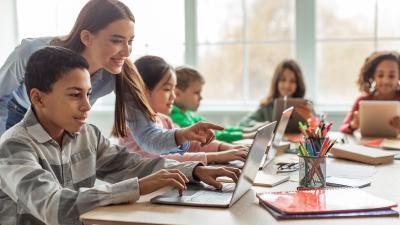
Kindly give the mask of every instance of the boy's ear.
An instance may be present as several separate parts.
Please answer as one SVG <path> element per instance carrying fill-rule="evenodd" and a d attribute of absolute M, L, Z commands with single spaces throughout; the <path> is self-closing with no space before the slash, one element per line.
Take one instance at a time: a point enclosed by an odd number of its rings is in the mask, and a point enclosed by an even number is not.
<path fill-rule="evenodd" d="M 81 41 L 86 47 L 91 45 L 92 41 L 92 33 L 91 35 L 90 31 L 86 30 L 82 30 L 80 34 L 80 37 Z"/>
<path fill-rule="evenodd" d="M 41 91 L 36 88 L 32 88 L 34 89 L 31 89 L 30 93 L 30 97 L 32 105 L 34 105 L 36 107 L 43 107 L 44 105 L 43 100 L 43 96 Z"/>

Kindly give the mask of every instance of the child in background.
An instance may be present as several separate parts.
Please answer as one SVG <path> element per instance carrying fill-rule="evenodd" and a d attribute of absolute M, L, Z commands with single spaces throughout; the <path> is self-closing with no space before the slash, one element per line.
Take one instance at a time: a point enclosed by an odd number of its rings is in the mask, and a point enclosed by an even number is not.
<path fill-rule="evenodd" d="M 157 114 L 157 124 L 164 129 L 171 129 L 176 127 L 167 116 L 171 111 L 175 98 L 175 94 L 176 78 L 174 70 L 164 59 L 156 56 L 144 56 L 135 61 L 135 64 L 146 86 L 146 95 L 152 108 Z M 247 148 L 239 148 L 233 145 L 217 141 L 212 141 L 209 145 L 202 146 L 196 141 L 191 141 L 189 149 L 185 154 L 164 154 L 163 157 L 180 161 L 200 161 L 205 164 L 210 163 L 225 163 L 234 160 L 238 160 L 245 161 L 247 154 Z M 127 147 L 131 151 L 136 152 L 145 157 L 158 157 L 161 155 L 147 153 L 145 149 L 141 149 L 136 142 L 131 133 L 125 138 L 119 138 L 119 144 Z"/>
<path fill-rule="evenodd" d="M 204 118 L 194 113 L 198 108 L 201 100 L 202 100 L 201 92 L 205 81 L 202 75 L 196 70 L 185 66 L 184 66 L 176 67 L 177 85 L 175 91 L 176 95 L 176 99 L 171 112 L 170 116 L 173 122 L 181 127 L 187 127 L 200 121 L 204 121 Z M 254 138 L 256 130 L 259 126 L 252 128 L 230 127 L 225 127 L 224 131 L 215 131 L 217 141 L 218 140 L 228 142 L 230 143 L 234 141 L 243 139 Z"/>
<path fill-rule="evenodd" d="M 360 90 L 363 94 L 357 98 L 351 110 L 345 118 L 340 128 L 341 132 L 349 134 L 352 134 L 354 130 L 359 129 L 359 113 L 358 115 L 359 103 L 362 100 L 393 100 L 400 101 L 400 87 L 399 83 L 400 75 L 400 57 L 398 53 L 394 52 L 379 51 L 372 54 L 366 59 L 361 69 L 358 80 L 358 85 Z M 400 118 L 397 116 L 390 121 L 387 122 L 399 130 L 400 128 Z"/>
<path fill-rule="evenodd" d="M 25 78 L 26 91 L 32 103 L 23 120 L 2 134 L 0 142 L 0 223 L 4 225 L 22 225 L 29 224 L 42 225 L 49 224 L 79 225 L 79 215 L 99 206 L 137 201 L 141 195 L 145 195 L 167 186 L 177 187 L 182 192 L 189 181 L 203 181 L 217 188 L 222 188 L 222 184 L 216 181 L 217 176 L 229 176 L 236 182 L 240 173 L 238 169 L 227 167 L 207 167 L 198 162 L 189 162 L 181 163 L 161 158 L 145 159 L 134 153 L 129 153 L 126 149 L 111 145 L 108 139 L 104 137 L 96 127 L 85 123 L 90 108 L 89 97 L 92 91 L 88 64 L 84 58 L 71 50 L 60 47 L 45 47 L 33 53 L 27 64 Z M 110 183 L 94 187 L 96 178 L 106 181 Z"/>
<path fill-rule="evenodd" d="M 305 94 L 305 85 L 302 72 L 297 62 L 293 60 L 289 59 L 281 62 L 277 67 L 272 78 L 269 94 L 261 100 L 259 108 L 254 112 L 250 114 L 241 120 L 240 126 L 246 127 L 253 126 L 261 122 L 269 122 L 273 120 L 274 106 L 274 99 L 285 96 L 295 98 L 304 98 Z M 312 116 L 312 110 L 307 107 L 303 107 L 297 106 L 294 110 L 300 114 L 300 115 L 304 115 L 303 118 L 308 118 Z"/>

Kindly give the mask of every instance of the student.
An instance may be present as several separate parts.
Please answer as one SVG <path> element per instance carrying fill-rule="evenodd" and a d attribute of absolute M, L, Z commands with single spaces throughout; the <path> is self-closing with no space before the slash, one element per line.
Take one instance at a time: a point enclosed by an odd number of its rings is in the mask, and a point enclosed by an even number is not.
<path fill-rule="evenodd" d="M 282 61 L 276 68 L 272 79 L 270 88 L 269 93 L 266 97 L 261 100 L 259 108 L 254 112 L 248 115 L 240 121 L 240 125 L 246 127 L 253 126 L 262 122 L 267 122 L 273 121 L 274 104 L 274 100 L 281 97 L 285 96 L 295 98 L 304 98 L 305 94 L 305 85 L 302 72 L 299 65 L 295 60 L 288 59 Z M 298 106 L 295 110 L 306 118 L 312 115 L 312 110 L 307 107 L 303 108 Z"/>
<path fill-rule="evenodd" d="M 218 188 L 223 187 L 215 179 L 219 176 L 228 176 L 237 182 L 239 170 L 227 167 L 207 167 L 198 162 L 187 162 L 183 164 L 161 158 L 145 159 L 134 153 L 130 153 L 124 148 L 112 145 L 99 131 L 96 127 L 85 123 L 86 118 L 91 106 L 88 98 L 92 92 L 87 62 L 84 58 L 70 50 L 60 47 L 47 47 L 35 52 L 27 63 L 25 79 L 26 89 L 32 104 L 22 121 L 5 132 L 0 141 L 0 220 L 2 225 L 45 224 L 81 224 L 78 217 L 83 213 L 100 206 L 137 201 L 141 195 L 145 195 L 166 186 L 174 186 L 182 192 L 189 181 L 201 180 Z M 110 183 L 94 187 L 96 177 Z"/>
<path fill-rule="evenodd" d="M 160 57 L 154 56 L 144 56 L 135 61 L 135 65 L 146 86 L 146 96 L 148 97 L 150 105 L 157 114 L 157 122 L 159 126 L 165 129 L 171 129 L 176 127 L 167 115 L 170 113 L 175 99 L 176 76 L 173 67 L 168 64 L 165 60 Z M 198 141 L 191 141 L 189 150 L 184 154 L 172 154 L 162 155 L 163 157 L 180 161 L 200 161 L 207 165 L 207 163 L 226 163 L 233 160 L 238 160 L 245 161 L 247 154 L 247 148 L 235 149 L 239 146 L 232 145 L 217 141 L 214 141 L 209 144 L 202 147 Z M 145 157 L 158 157 L 161 155 L 152 154 L 147 153 L 145 149 L 141 149 L 130 133 L 127 138 L 119 138 L 119 144 L 125 146 L 131 151 L 136 152 Z"/>
<path fill-rule="evenodd" d="M 30 105 L 29 97 L 26 93 L 26 88 L 23 82 L 26 64 L 31 54 L 44 47 L 51 45 L 66 47 L 78 53 L 88 61 L 90 77 L 93 88 L 93 92 L 90 98 L 90 103 L 94 104 L 97 99 L 114 91 L 116 96 L 114 123 L 112 135 L 123 137 L 127 135 L 126 122 L 133 133 L 135 138 L 140 146 L 155 153 L 184 152 L 188 149 L 188 140 L 197 140 L 203 142 L 210 136 L 210 131 L 200 135 L 198 131 L 210 128 L 223 129 L 217 126 L 201 123 L 187 129 L 172 129 L 165 132 L 155 125 L 155 114 L 151 109 L 144 95 L 143 83 L 137 73 L 132 62 L 128 58 L 130 54 L 134 37 L 134 27 L 135 19 L 128 7 L 118 0 L 90 0 L 82 9 L 77 18 L 74 26 L 68 35 L 64 37 L 58 37 L 26 39 L 12 52 L 0 70 L 0 135 L 4 132 L 7 122 L 7 129 L 22 119 Z"/>
<path fill-rule="evenodd" d="M 365 61 L 359 74 L 358 83 L 357 81 L 360 90 L 363 94 L 357 98 L 351 110 L 345 118 L 340 128 L 341 132 L 349 134 L 352 134 L 354 130 L 359 129 L 359 116 L 358 112 L 359 106 L 359 102 L 363 100 L 400 100 L 400 87 L 399 83 L 400 75 L 400 58 L 397 52 L 378 51 L 371 54 Z M 395 117 L 391 121 L 387 121 L 394 127 L 400 129 L 399 117 Z"/>
<path fill-rule="evenodd" d="M 198 108 L 201 100 L 202 100 L 201 92 L 205 81 L 202 75 L 196 70 L 192 68 L 184 66 L 176 67 L 177 85 L 175 91 L 176 95 L 176 99 L 171 112 L 170 116 L 173 122 L 181 127 L 187 127 L 200 121 L 204 121 L 204 118 L 194 113 Z M 238 140 L 249 138 L 254 138 L 257 127 L 251 128 L 250 129 L 246 128 L 245 129 L 238 127 L 230 127 L 225 129 L 222 131 L 215 131 L 217 141 L 218 140 L 228 142 L 232 142 Z"/>

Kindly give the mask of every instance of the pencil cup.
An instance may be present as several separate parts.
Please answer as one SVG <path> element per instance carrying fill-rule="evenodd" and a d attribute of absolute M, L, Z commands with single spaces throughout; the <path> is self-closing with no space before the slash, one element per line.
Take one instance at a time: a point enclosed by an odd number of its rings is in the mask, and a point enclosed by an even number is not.
<path fill-rule="evenodd" d="M 299 187 L 310 188 L 322 188 L 326 187 L 326 156 L 305 156 L 299 155 Z"/>

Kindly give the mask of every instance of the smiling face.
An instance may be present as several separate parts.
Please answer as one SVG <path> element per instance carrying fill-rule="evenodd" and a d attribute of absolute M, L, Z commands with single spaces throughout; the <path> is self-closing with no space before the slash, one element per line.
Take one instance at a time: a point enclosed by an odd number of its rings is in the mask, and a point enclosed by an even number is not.
<path fill-rule="evenodd" d="M 296 90 L 297 86 L 297 82 L 295 74 L 292 70 L 288 69 L 284 69 L 281 76 L 280 77 L 278 83 L 278 89 L 280 96 L 281 97 L 285 96 L 292 97 Z"/>
<path fill-rule="evenodd" d="M 377 66 L 375 70 L 373 78 L 376 84 L 376 90 L 378 95 L 385 96 L 391 96 L 395 94 L 396 89 L 398 85 L 399 77 L 399 67 L 397 63 L 395 61 L 391 60 L 385 60 L 380 63 Z"/>
<path fill-rule="evenodd" d="M 91 107 L 88 98 L 91 92 L 90 75 L 86 69 L 80 69 L 76 68 L 68 72 L 60 79 L 53 84 L 50 92 L 48 93 L 42 92 L 35 88 L 30 91 L 32 103 L 34 105 L 36 114 L 41 124 L 44 128 L 54 140 L 59 140 L 65 131 L 71 132 L 78 132 L 85 122 Z"/>
<path fill-rule="evenodd" d="M 93 73 L 99 69 L 103 68 L 112 74 L 117 74 L 121 73 L 123 64 L 130 54 L 132 50 L 132 43 L 134 36 L 134 22 L 128 19 L 120 19 L 111 23 L 103 29 L 94 34 L 91 33 L 86 30 L 81 32 L 81 39 L 85 46 L 82 56 L 84 56 L 89 63 L 89 69 L 90 73 Z"/>
<path fill-rule="evenodd" d="M 176 78 L 175 74 L 172 70 L 168 70 L 161 80 L 157 84 L 152 91 L 147 90 L 148 99 L 149 99 L 151 107 L 155 112 L 164 114 L 168 115 L 171 112 L 174 101 L 176 96 L 175 95 Z"/>

